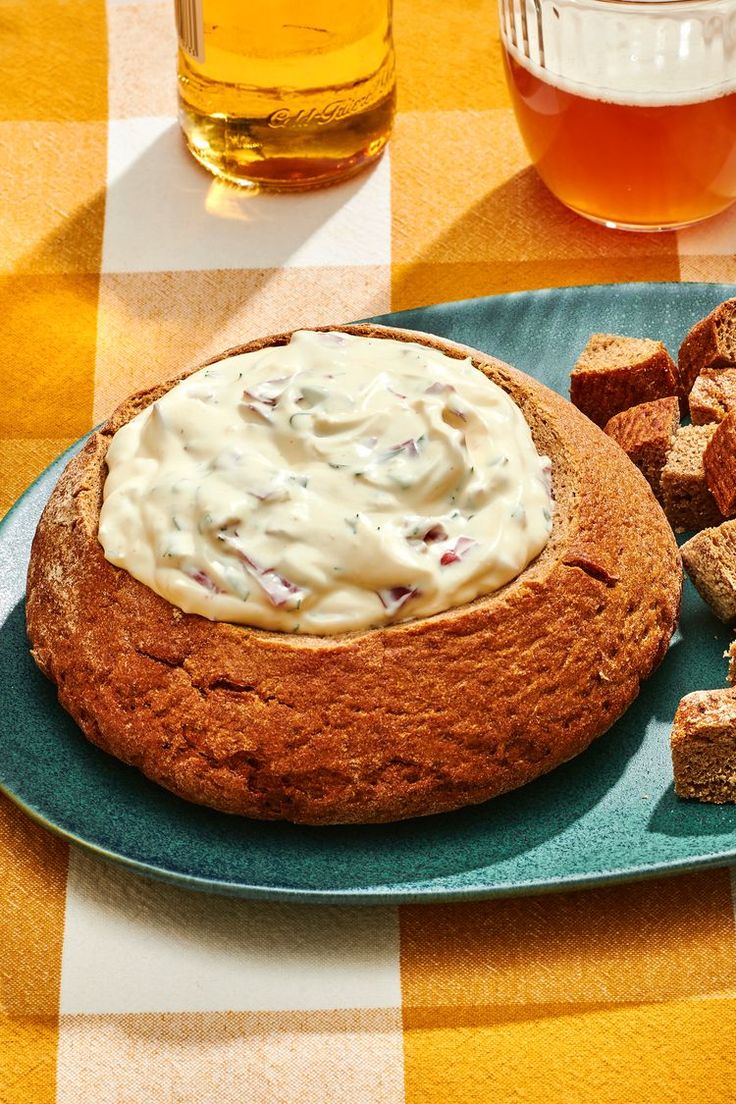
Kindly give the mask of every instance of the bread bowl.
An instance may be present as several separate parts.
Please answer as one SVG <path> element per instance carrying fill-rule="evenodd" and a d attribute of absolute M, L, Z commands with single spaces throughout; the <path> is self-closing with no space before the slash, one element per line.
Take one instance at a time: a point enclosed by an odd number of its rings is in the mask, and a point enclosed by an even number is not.
<path fill-rule="evenodd" d="M 304 636 L 215 622 L 182 611 L 106 560 L 97 538 L 108 445 L 115 431 L 186 376 L 128 398 L 69 465 L 48 502 L 34 540 L 28 577 L 27 624 L 33 655 L 41 670 L 56 682 L 60 701 L 91 741 L 182 797 L 230 813 L 309 824 L 382 822 L 446 811 L 491 798 L 528 782 L 584 750 L 623 713 L 665 654 L 679 611 L 681 570 L 678 551 L 666 520 L 644 480 L 618 447 L 565 400 L 534 380 L 485 354 L 431 336 L 370 325 L 323 328 L 426 345 L 459 359 L 467 357 L 516 401 L 529 425 L 537 448 L 552 458 L 555 507 L 553 534 L 543 551 L 519 576 L 492 594 L 430 617 L 330 637 Z M 289 341 L 287 333 L 240 346 L 207 362 Z"/>

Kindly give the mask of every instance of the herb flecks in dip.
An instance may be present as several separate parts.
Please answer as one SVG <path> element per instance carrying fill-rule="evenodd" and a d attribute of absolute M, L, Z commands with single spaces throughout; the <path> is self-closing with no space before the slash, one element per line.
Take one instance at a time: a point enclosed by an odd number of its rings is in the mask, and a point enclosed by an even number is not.
<path fill-rule="evenodd" d="M 118 431 L 110 444 L 99 536 L 106 558 L 187 613 L 274 630 L 331 635 L 428 616 L 490 593 L 517 576 L 545 546 L 551 530 L 550 464 L 537 454 L 528 425 L 508 395 L 470 364 L 421 345 L 394 340 L 302 331 L 294 334 L 290 343 L 228 358 L 192 374 Z"/>

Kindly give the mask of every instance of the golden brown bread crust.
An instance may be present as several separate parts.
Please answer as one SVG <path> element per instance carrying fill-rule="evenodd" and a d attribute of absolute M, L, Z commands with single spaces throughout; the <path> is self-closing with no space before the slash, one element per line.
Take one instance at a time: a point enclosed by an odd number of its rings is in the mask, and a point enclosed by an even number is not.
<path fill-rule="evenodd" d="M 680 547 L 684 567 L 702 598 L 711 608 L 716 617 L 727 624 L 736 624 L 736 519 L 715 527 L 702 530 Z"/>
<path fill-rule="evenodd" d="M 646 479 L 659 501 L 661 502 L 661 475 L 680 422 L 679 400 L 675 395 L 637 405 L 615 415 L 605 424 L 604 432 L 615 440 Z"/>
<path fill-rule="evenodd" d="M 691 328 L 685 337 L 678 353 L 678 369 L 684 396 L 689 394 L 699 374 L 705 371 L 736 367 L 736 335 L 735 331 L 736 313 L 736 297 L 723 302 Z"/>
<path fill-rule="evenodd" d="M 636 405 L 679 394 L 680 386 L 677 368 L 663 343 L 645 338 L 635 338 L 618 335 L 593 333 L 573 368 L 570 379 L 570 401 L 597 425 L 604 427 L 613 416 Z"/>
<path fill-rule="evenodd" d="M 540 451 L 552 457 L 556 508 L 552 538 L 542 553 L 519 577 L 494 594 L 427 619 L 336 637 L 306 637 L 246 628 L 186 615 L 105 559 L 96 536 L 108 443 L 114 431 L 173 385 L 174 381 L 129 398 L 71 463 L 51 496 L 35 536 L 28 576 L 27 629 L 37 664 L 58 684 L 59 699 L 91 741 L 187 799 L 251 817 L 315 824 L 387 821 L 459 808 L 517 788 L 579 753 L 622 714 L 666 652 L 679 610 L 682 565 L 672 534 L 647 484 L 619 448 L 562 398 L 523 374 L 482 353 L 426 335 L 367 325 L 333 327 L 357 334 L 420 342 L 457 357 L 468 356 L 520 404 Z M 289 340 L 284 333 L 231 350 L 229 355 Z"/>
<path fill-rule="evenodd" d="M 675 791 L 678 796 L 719 804 L 736 802 L 736 690 L 731 688 L 699 691 L 688 694 L 680 701 L 673 723 L 671 743 Z"/>
<path fill-rule="evenodd" d="M 677 430 L 661 475 L 661 497 L 666 516 L 676 532 L 696 531 L 705 527 L 716 526 L 725 520 L 707 484 L 704 462 L 704 452 L 717 427 L 713 424 L 699 426 L 694 425 L 682 426 Z"/>
<path fill-rule="evenodd" d="M 736 369 L 732 368 L 707 369 L 698 375 L 689 396 L 689 409 L 693 424 L 699 425 L 722 421 L 727 415 L 736 411 Z"/>
<path fill-rule="evenodd" d="M 703 461 L 707 485 L 716 502 L 718 508 L 725 517 L 733 517 L 736 512 L 736 413 L 731 413 L 718 423 L 716 429 L 704 450 Z"/>

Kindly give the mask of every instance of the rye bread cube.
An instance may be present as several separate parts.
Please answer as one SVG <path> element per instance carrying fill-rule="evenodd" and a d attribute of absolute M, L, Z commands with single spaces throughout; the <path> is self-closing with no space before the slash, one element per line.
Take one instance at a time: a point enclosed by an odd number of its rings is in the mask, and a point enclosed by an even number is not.
<path fill-rule="evenodd" d="M 633 406 L 665 397 L 679 394 L 679 379 L 676 366 L 662 342 L 647 339 L 596 333 L 590 337 L 572 371 L 570 386 L 571 401 L 589 418 L 603 428 L 614 415 Z"/>
<path fill-rule="evenodd" d="M 681 427 L 677 432 L 661 476 L 662 501 L 666 515 L 672 526 L 677 532 L 692 531 L 719 525 L 725 519 L 707 485 L 703 458 L 705 449 L 716 430 L 716 425 Z"/>
<path fill-rule="evenodd" d="M 732 642 L 732 643 L 724 654 L 725 658 L 729 660 L 727 679 L 728 683 L 733 686 L 736 685 L 736 641 Z"/>
<path fill-rule="evenodd" d="M 720 620 L 727 624 L 736 624 L 736 521 L 728 521 L 717 527 L 705 529 L 686 542 L 681 548 L 684 567 L 700 595 Z"/>
<path fill-rule="evenodd" d="M 605 432 L 615 440 L 645 477 L 658 499 L 661 494 L 661 474 L 673 443 L 680 419 L 679 403 L 676 397 L 670 396 L 632 407 L 613 416 L 605 426 Z"/>
<path fill-rule="evenodd" d="M 718 804 L 736 801 L 736 688 L 692 692 L 682 699 L 675 714 L 671 736 L 671 747 L 675 787 L 678 796 Z"/>
<path fill-rule="evenodd" d="M 705 371 L 736 367 L 736 298 L 732 298 L 720 304 L 688 332 L 679 350 L 678 359 L 679 373 L 684 394 L 689 395 L 698 376 Z"/>
<path fill-rule="evenodd" d="M 736 411 L 736 369 L 732 368 L 709 369 L 700 374 L 696 379 L 689 397 L 689 407 L 693 424 L 705 424 L 722 421 L 729 414 Z"/>
<path fill-rule="evenodd" d="M 727 517 L 732 517 L 736 512 L 736 414 L 731 413 L 718 424 L 704 451 L 704 466 L 707 484 L 722 514 Z"/>

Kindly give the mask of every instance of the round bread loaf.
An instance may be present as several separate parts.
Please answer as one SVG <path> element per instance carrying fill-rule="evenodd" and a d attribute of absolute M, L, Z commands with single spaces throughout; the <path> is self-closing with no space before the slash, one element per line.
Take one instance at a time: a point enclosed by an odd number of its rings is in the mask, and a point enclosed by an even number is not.
<path fill-rule="evenodd" d="M 42 516 L 34 541 L 28 577 L 27 624 L 35 661 L 58 686 L 59 699 L 89 740 L 183 798 L 232 813 L 311 824 L 382 822 L 451 810 L 499 795 L 534 779 L 582 751 L 623 713 L 665 654 L 678 616 L 682 576 L 679 553 L 663 514 L 643 478 L 616 444 L 562 398 L 536 381 L 487 355 L 428 335 L 369 325 L 324 328 L 421 343 L 472 363 L 506 391 L 524 412 L 539 452 L 551 456 L 555 505 L 553 533 L 545 549 L 515 580 L 490 595 L 431 617 L 339 636 L 315 637 L 252 629 L 184 613 L 105 559 L 96 535 L 110 440 L 116 430 L 180 380 L 129 397 L 65 470 Z M 280 334 L 227 351 L 226 356 L 287 342 L 291 334 Z"/>

